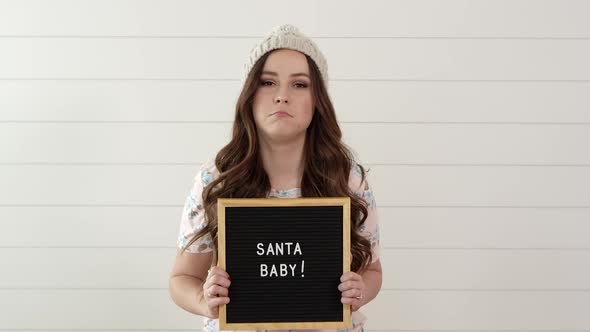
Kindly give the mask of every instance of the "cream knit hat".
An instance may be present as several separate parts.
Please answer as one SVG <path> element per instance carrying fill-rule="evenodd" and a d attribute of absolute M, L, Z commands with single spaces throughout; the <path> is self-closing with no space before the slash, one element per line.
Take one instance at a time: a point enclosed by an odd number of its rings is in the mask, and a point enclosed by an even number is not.
<path fill-rule="evenodd" d="M 301 33 L 295 26 L 288 24 L 283 24 L 273 28 L 271 32 L 264 37 L 260 42 L 251 49 L 250 54 L 243 67 L 242 85 L 244 83 L 252 68 L 258 59 L 268 52 L 275 49 L 286 48 L 299 51 L 309 56 L 315 63 L 319 69 L 326 87 L 328 86 L 327 62 L 324 56 L 314 42 L 306 36 Z"/>

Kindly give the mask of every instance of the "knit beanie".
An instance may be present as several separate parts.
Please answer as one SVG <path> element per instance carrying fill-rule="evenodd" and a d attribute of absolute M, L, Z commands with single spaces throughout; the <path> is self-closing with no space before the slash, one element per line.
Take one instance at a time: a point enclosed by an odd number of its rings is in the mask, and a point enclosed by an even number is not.
<path fill-rule="evenodd" d="M 256 45 L 251 49 L 250 54 L 243 67 L 242 85 L 244 83 L 256 61 L 268 52 L 276 49 L 285 48 L 295 50 L 303 53 L 309 56 L 315 63 L 318 67 L 325 85 L 327 88 L 328 84 L 327 61 L 315 43 L 310 39 L 299 31 L 295 26 L 288 24 L 284 24 L 275 27 Z"/>

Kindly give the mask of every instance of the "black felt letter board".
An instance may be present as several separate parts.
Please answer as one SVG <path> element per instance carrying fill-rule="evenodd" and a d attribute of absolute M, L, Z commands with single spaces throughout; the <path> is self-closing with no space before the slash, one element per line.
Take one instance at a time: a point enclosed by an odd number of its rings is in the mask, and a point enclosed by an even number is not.
<path fill-rule="evenodd" d="M 218 200 L 219 222 L 219 262 L 232 278 L 229 290 L 230 303 L 220 308 L 220 324 L 222 329 L 231 328 L 346 328 L 349 321 L 350 308 L 340 302 L 341 294 L 338 288 L 341 275 L 350 268 L 349 202 L 347 198 L 320 198 L 224 199 Z"/>

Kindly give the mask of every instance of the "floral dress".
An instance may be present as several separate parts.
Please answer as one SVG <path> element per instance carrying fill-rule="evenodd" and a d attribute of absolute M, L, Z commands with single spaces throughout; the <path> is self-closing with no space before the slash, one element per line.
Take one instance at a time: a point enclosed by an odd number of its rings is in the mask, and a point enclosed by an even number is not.
<path fill-rule="evenodd" d="M 203 188 L 213 181 L 220 174 L 215 166 L 214 160 L 210 160 L 201 166 L 194 179 L 193 185 L 186 199 L 181 218 L 179 235 L 177 241 L 177 247 L 182 248 L 189 242 L 193 235 L 205 226 L 204 211 L 201 201 L 201 196 Z M 353 162 L 349 177 L 349 186 L 358 197 L 362 197 L 368 203 L 368 216 L 360 230 L 363 235 L 370 240 L 373 262 L 378 261 L 380 252 L 379 237 L 379 226 L 376 202 L 368 180 L 369 169 L 366 174 L 365 182 L 361 184 L 361 173 L 359 165 Z M 352 313 L 351 324 L 348 329 L 332 330 L 300 330 L 307 332 L 361 332 L 367 318 L 359 309 L 358 310 Z M 210 235 L 206 234 L 189 246 L 186 251 L 192 253 L 206 253 L 213 251 L 212 239 Z M 287 198 L 296 198 L 301 197 L 301 187 L 282 190 L 272 189 L 268 197 Z M 219 330 L 219 320 L 204 317 L 204 332 L 229 332 Z M 247 332 L 269 332 L 272 330 L 262 330 L 254 331 Z M 287 332 L 298 330 L 280 330 Z M 246 332 L 244 329 L 238 332 Z"/>

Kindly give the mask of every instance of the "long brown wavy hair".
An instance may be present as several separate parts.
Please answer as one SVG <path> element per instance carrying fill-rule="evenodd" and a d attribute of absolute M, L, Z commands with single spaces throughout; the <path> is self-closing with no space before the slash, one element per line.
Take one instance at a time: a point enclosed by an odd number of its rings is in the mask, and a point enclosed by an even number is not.
<path fill-rule="evenodd" d="M 364 270 L 372 260 L 370 241 L 360 234 L 360 228 L 367 217 L 367 202 L 361 197 L 356 196 L 347 183 L 354 159 L 353 152 L 341 141 L 342 135 L 336 117 L 335 111 L 320 73 L 315 63 L 309 56 L 305 55 L 309 66 L 312 92 L 315 108 L 312 120 L 306 132 L 303 161 L 304 169 L 301 187 L 302 197 L 351 197 L 351 270 L 357 272 Z M 217 198 L 266 198 L 271 190 L 270 181 L 263 167 L 259 151 L 260 147 L 253 115 L 253 100 L 259 85 L 260 76 L 267 58 L 273 52 L 268 52 L 257 61 L 246 79 L 236 105 L 231 141 L 218 152 L 215 159 L 215 165 L 220 175 L 204 188 L 202 194 L 203 207 L 205 211 L 206 225 L 184 246 L 182 253 L 199 238 L 209 233 L 213 239 L 214 265 L 217 260 Z M 361 183 L 365 182 L 366 170 L 358 163 L 362 177 Z"/>

